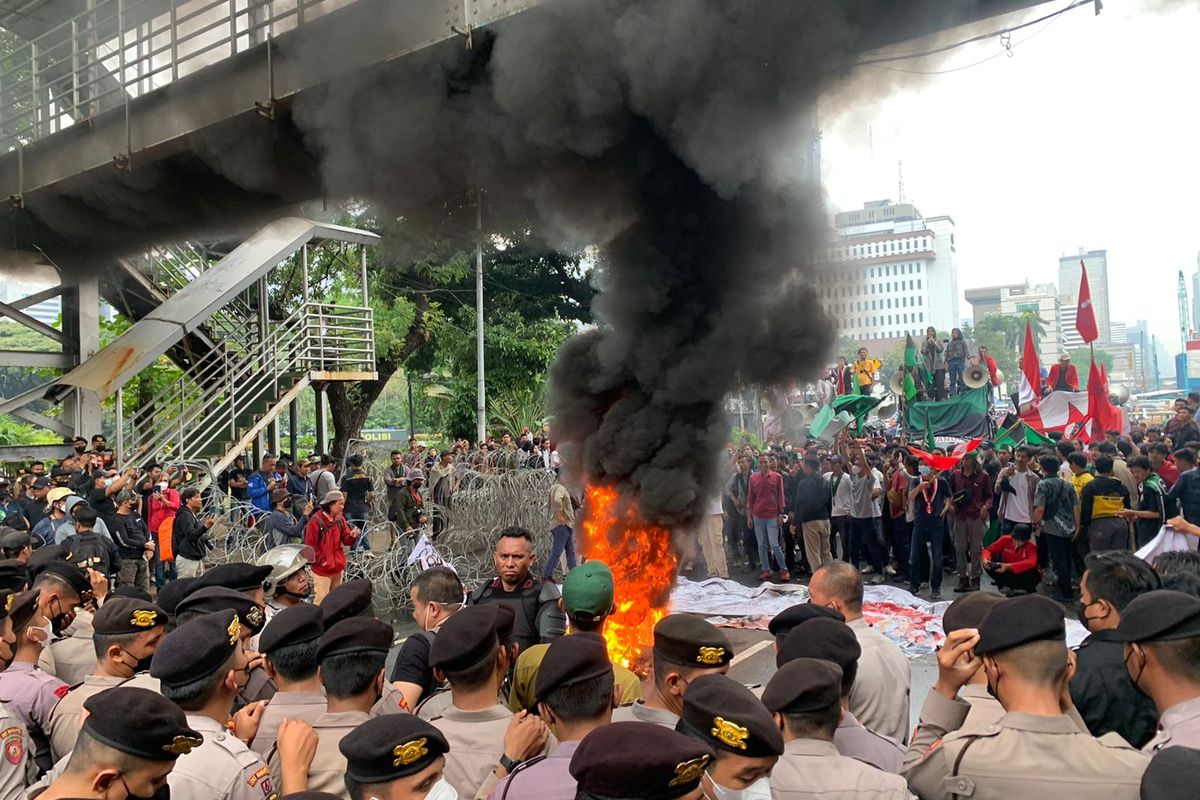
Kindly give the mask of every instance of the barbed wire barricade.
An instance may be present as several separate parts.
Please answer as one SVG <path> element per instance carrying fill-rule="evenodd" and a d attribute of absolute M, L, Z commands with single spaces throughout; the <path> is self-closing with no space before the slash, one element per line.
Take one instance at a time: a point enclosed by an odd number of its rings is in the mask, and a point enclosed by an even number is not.
<path fill-rule="evenodd" d="M 458 574 L 468 593 L 495 574 L 492 554 L 500 529 L 516 525 L 532 531 L 537 559 L 533 569 L 538 575 L 551 548 L 549 495 L 555 474 L 544 468 L 542 460 L 519 451 L 457 453 L 453 462 L 453 488 L 447 505 L 433 503 L 428 477 L 422 491 L 427 518 L 445 521 L 435 539 L 431 522 L 414 531 L 403 531 L 388 519 L 387 488 L 383 480 L 390 464 L 390 447 L 376 442 L 352 441 L 348 452 L 364 455 L 363 465 L 375 491 L 364 533 L 371 547 L 363 551 L 349 549 L 344 579 L 368 578 L 372 583 L 375 608 L 380 619 L 399 620 L 411 612 L 409 587 L 421 567 L 407 563 L 422 534 L 428 536 L 440 555 Z M 253 562 L 269 549 L 262 527 L 250 524 L 263 513 L 247 502 L 238 502 L 216 490 L 216 476 L 210 476 L 209 485 L 214 487 L 207 500 L 206 511 L 220 520 L 211 533 L 214 548 L 205 560 L 210 565 L 233 562 Z M 197 464 L 195 472 L 208 469 L 204 464 Z M 413 458 L 407 458 L 406 467 L 415 466 Z M 423 457 L 419 468 L 425 469 Z"/>

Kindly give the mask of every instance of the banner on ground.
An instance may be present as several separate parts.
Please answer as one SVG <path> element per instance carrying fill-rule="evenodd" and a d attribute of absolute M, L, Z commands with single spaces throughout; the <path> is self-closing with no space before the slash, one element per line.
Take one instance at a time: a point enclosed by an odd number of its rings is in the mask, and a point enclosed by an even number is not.
<path fill-rule="evenodd" d="M 989 435 L 988 399 L 990 387 L 985 386 L 939 401 L 924 401 L 910 404 L 907 409 L 906 426 L 911 438 L 927 438 L 931 435 L 937 439 L 950 439 L 964 441 Z"/>

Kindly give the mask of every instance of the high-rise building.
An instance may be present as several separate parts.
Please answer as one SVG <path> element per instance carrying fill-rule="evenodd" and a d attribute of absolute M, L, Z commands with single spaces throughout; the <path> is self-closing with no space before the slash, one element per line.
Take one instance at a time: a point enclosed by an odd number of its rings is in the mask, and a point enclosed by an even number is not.
<path fill-rule="evenodd" d="M 1004 316 L 1032 318 L 1038 350 L 1039 361 L 1047 366 L 1056 362 L 1064 347 L 1060 307 L 1057 288 L 1051 284 L 1014 284 L 1001 286 L 967 289 L 964 297 L 973 305 L 975 326 L 987 317 Z"/>
<path fill-rule="evenodd" d="M 1076 349 L 1084 344 L 1076 329 L 1076 317 L 1082 264 L 1086 265 L 1093 309 L 1096 317 L 1098 334 L 1097 345 L 1111 341 L 1107 264 L 1107 250 L 1084 251 L 1081 247 L 1077 255 L 1064 256 L 1059 259 L 1059 277 L 1058 281 L 1064 338 L 1068 349 Z"/>
<path fill-rule="evenodd" d="M 822 260 L 829 266 L 817 277 L 817 287 L 822 304 L 831 317 L 839 321 L 841 335 L 858 340 L 891 339 L 922 331 L 929 324 L 944 332 L 959 324 L 956 252 L 953 220 L 948 216 L 924 217 L 913 204 L 883 200 L 866 203 L 863 209 L 835 214 L 834 223 L 837 240 Z"/>
<path fill-rule="evenodd" d="M 1193 333 L 1200 330 L 1200 253 L 1197 254 L 1197 268 L 1192 277 L 1191 288 L 1191 326 L 1190 328 Z"/>

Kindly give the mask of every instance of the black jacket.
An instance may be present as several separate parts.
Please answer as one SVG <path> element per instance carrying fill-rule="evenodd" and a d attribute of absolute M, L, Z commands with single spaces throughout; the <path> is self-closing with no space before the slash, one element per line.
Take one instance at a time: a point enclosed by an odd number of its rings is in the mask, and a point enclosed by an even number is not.
<path fill-rule="evenodd" d="M 1156 731 L 1158 716 L 1154 703 L 1134 687 L 1124 664 L 1123 643 L 1117 639 L 1115 630 L 1106 630 L 1089 635 L 1076 651 L 1077 671 L 1069 686 L 1073 702 L 1092 734 L 1097 737 L 1115 731 L 1136 748 L 1140 748 L 1150 740 Z"/>
<path fill-rule="evenodd" d="M 207 532 L 192 511 L 186 508 L 181 508 L 175 516 L 172 531 L 172 542 L 175 556 L 197 561 L 202 560 L 207 549 L 211 546 L 208 541 Z"/>
<path fill-rule="evenodd" d="M 146 524 L 142 517 L 136 513 L 132 513 L 125 515 L 117 514 L 115 518 L 117 524 L 109 531 L 115 540 L 118 551 L 122 559 L 137 559 L 143 556 L 145 545 L 149 539 L 149 535 Z"/>
<path fill-rule="evenodd" d="M 793 511 L 796 523 L 825 520 L 830 519 L 832 496 L 831 488 L 822 475 L 818 472 L 811 475 L 800 475 L 796 484 L 795 501 Z"/>

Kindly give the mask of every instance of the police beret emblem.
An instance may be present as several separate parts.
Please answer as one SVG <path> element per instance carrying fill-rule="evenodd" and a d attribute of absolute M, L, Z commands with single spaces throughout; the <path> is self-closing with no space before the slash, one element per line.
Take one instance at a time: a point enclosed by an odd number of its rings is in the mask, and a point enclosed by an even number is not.
<path fill-rule="evenodd" d="M 706 766 L 710 759 L 708 755 L 703 755 L 699 757 L 679 764 L 675 767 L 675 777 L 669 782 L 668 786 L 679 786 L 699 780 Z"/>
<path fill-rule="evenodd" d="M 229 642 L 231 646 L 235 645 L 240 637 L 240 624 L 237 615 L 235 614 L 227 630 L 229 637 L 230 637 Z"/>
<path fill-rule="evenodd" d="M 246 614 L 246 620 L 249 626 L 256 629 L 262 626 L 264 619 L 264 615 L 262 609 L 257 606 L 253 606 Z"/>
<path fill-rule="evenodd" d="M 10 593 L 7 598 L 6 603 L 6 611 L 11 613 L 13 602 L 15 595 Z"/>
<path fill-rule="evenodd" d="M 162 747 L 163 751 L 177 755 L 184 755 L 188 753 L 196 747 L 200 746 L 203 742 L 202 738 L 182 735 L 174 736 L 174 738 L 171 743 Z"/>
<path fill-rule="evenodd" d="M 398 745 L 394 748 L 393 753 L 396 757 L 394 761 L 394 766 L 404 766 L 409 765 L 428 755 L 429 751 L 425 746 L 427 743 L 427 738 L 422 738 Z"/>
<path fill-rule="evenodd" d="M 715 717 L 713 722 L 714 726 L 709 734 L 727 746 L 743 750 L 747 749 L 746 741 L 750 735 L 747 728 L 738 725 L 721 717 Z"/>
<path fill-rule="evenodd" d="M 157 612 L 153 610 L 135 610 L 130 621 L 130 625 L 141 628 L 155 627 L 157 619 Z"/>
<path fill-rule="evenodd" d="M 707 665 L 719 665 L 722 661 L 726 651 L 723 647 L 700 647 L 696 662 Z"/>

